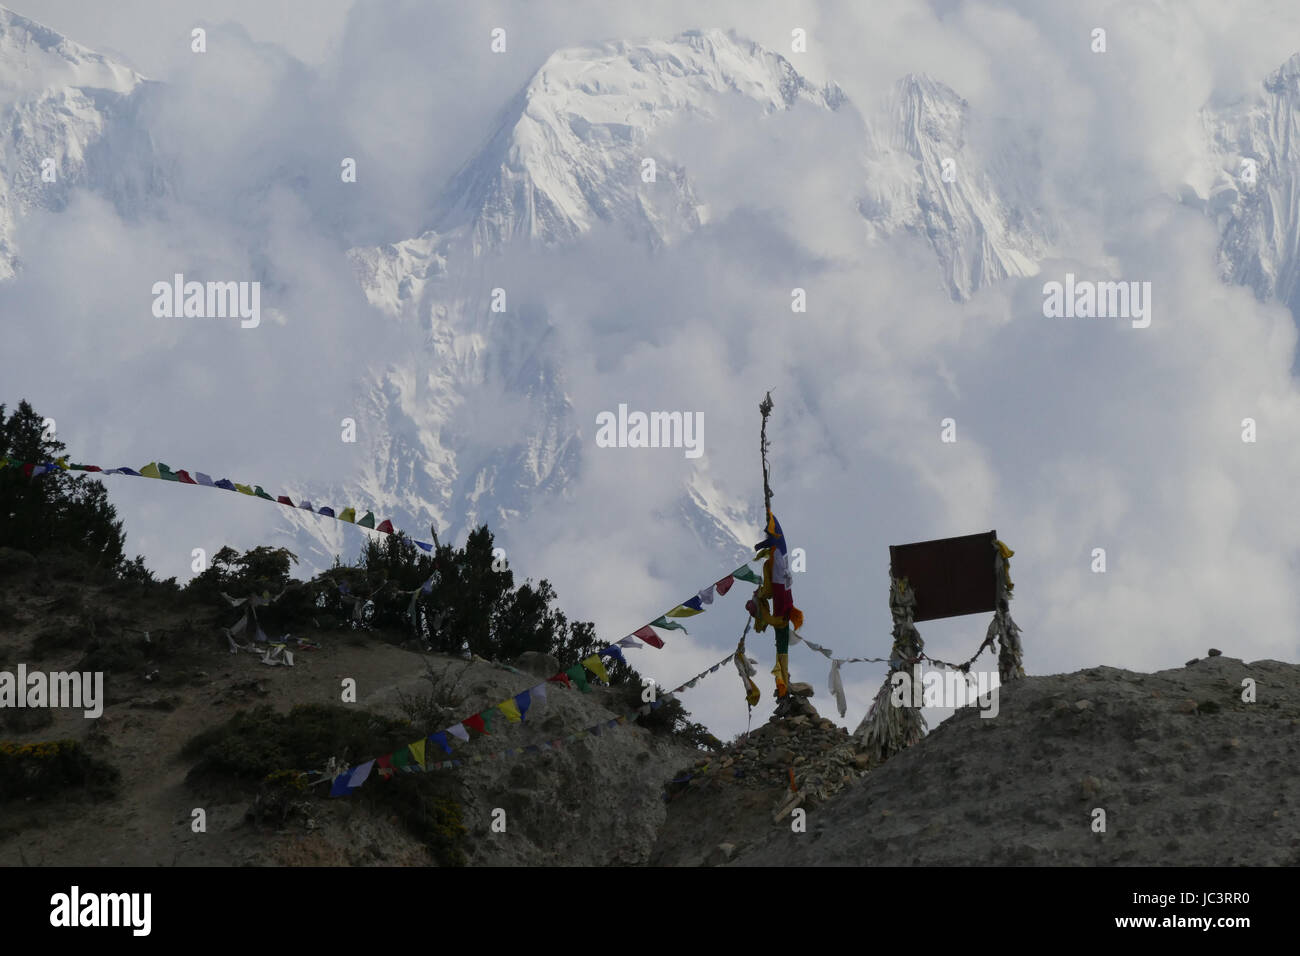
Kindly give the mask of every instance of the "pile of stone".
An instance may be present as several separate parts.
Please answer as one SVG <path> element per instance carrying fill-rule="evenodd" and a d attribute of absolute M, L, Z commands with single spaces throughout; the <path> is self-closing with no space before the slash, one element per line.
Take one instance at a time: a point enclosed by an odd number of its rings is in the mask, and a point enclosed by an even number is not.
<path fill-rule="evenodd" d="M 767 790 L 781 789 L 790 795 L 777 806 L 778 817 L 788 812 L 787 807 L 800 806 L 808 809 L 829 799 L 863 775 L 867 768 L 867 755 L 858 752 L 848 730 L 819 715 L 808 699 L 813 690 L 809 685 L 796 683 L 791 685 L 791 696 L 764 725 L 727 745 L 723 751 L 679 772 L 668 789 L 670 798 L 686 788 L 743 788 Z"/>

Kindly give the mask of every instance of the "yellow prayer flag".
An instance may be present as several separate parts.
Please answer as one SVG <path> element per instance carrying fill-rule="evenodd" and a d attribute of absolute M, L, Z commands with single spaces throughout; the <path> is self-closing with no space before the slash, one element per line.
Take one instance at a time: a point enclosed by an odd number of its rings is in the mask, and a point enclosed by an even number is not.
<path fill-rule="evenodd" d="M 498 709 L 512 722 L 521 722 L 521 715 L 516 703 L 512 699 L 503 702 L 498 705 Z"/>
<path fill-rule="evenodd" d="M 410 751 L 417 764 L 423 769 L 425 769 L 425 739 L 419 741 L 408 745 Z"/>
<path fill-rule="evenodd" d="M 341 512 L 338 516 L 338 520 L 355 523 L 356 516 L 354 508 L 348 507 Z"/>
<path fill-rule="evenodd" d="M 156 462 L 152 462 L 141 468 L 139 474 L 145 477 L 149 477 L 157 479 L 161 478 L 157 463 Z"/>
<path fill-rule="evenodd" d="M 683 604 L 666 613 L 666 617 L 689 617 L 703 612 L 701 610 L 687 607 Z"/>
<path fill-rule="evenodd" d="M 592 655 L 581 662 L 585 667 L 607 684 L 611 683 L 608 674 L 599 656 L 600 655 Z"/>
<path fill-rule="evenodd" d="M 235 490 L 247 495 L 253 496 L 254 494 L 253 490 L 248 486 L 240 483 L 234 483 Z"/>

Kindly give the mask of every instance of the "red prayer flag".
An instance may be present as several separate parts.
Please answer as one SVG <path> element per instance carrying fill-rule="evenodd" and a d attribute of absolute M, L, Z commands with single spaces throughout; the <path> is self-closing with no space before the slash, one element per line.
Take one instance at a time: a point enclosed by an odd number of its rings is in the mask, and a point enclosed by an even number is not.
<path fill-rule="evenodd" d="M 291 507 L 295 507 L 293 503 L 287 496 L 282 495 L 277 497 L 277 502 Z"/>
<path fill-rule="evenodd" d="M 728 575 L 723 579 L 715 583 L 714 587 L 718 596 L 725 596 L 732 586 L 735 580 L 732 575 Z"/>
<path fill-rule="evenodd" d="M 477 714 L 461 722 L 464 726 L 470 729 L 476 730 L 481 733 L 488 734 L 481 714 Z"/>
<path fill-rule="evenodd" d="M 179 470 L 176 474 L 179 481 L 183 483 L 198 484 L 196 480 L 192 478 L 186 470 Z"/>
<path fill-rule="evenodd" d="M 386 519 L 377 526 L 376 530 L 379 531 L 391 534 L 395 533 L 394 529 L 389 519 Z"/>
<path fill-rule="evenodd" d="M 652 628 L 649 624 L 633 632 L 633 636 L 637 637 L 656 648 L 663 648 L 663 641 Z"/>
<path fill-rule="evenodd" d="M 394 771 L 391 761 L 391 754 L 377 758 L 376 763 L 379 769 L 380 775 L 385 779 L 391 779 Z"/>
<path fill-rule="evenodd" d="M 571 687 L 570 677 L 565 672 L 561 672 L 547 679 L 550 682 L 560 683 L 567 687 Z"/>

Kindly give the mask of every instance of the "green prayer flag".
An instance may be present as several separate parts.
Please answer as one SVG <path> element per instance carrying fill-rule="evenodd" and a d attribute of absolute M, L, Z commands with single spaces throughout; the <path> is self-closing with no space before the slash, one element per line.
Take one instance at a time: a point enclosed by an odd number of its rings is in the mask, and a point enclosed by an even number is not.
<path fill-rule="evenodd" d="M 486 733 L 490 733 L 491 729 L 491 722 L 495 711 L 495 707 L 486 710 L 479 715 L 483 721 Z"/>
<path fill-rule="evenodd" d="M 669 621 L 666 617 L 662 616 L 660 618 L 650 623 L 650 626 L 666 629 L 677 629 L 686 630 L 684 626 L 675 621 Z"/>
<path fill-rule="evenodd" d="M 373 529 L 375 526 L 375 518 L 372 512 L 367 512 L 364 517 L 358 519 L 355 523 L 359 526 L 365 527 Z"/>
<path fill-rule="evenodd" d="M 578 663 L 564 672 L 577 684 L 581 691 L 586 692 L 590 692 L 590 688 L 585 671 L 582 665 Z"/>
<path fill-rule="evenodd" d="M 411 762 L 411 756 L 409 746 L 406 746 L 393 753 L 391 761 L 394 767 L 401 768 L 408 766 Z"/>
<path fill-rule="evenodd" d="M 276 500 L 266 492 L 264 490 L 259 484 L 254 490 L 254 495 L 260 498 L 272 501 Z"/>
<path fill-rule="evenodd" d="M 732 577 L 757 585 L 762 585 L 762 580 L 747 565 L 743 565 L 732 572 Z"/>
<path fill-rule="evenodd" d="M 171 481 L 178 482 L 180 481 L 179 476 L 173 472 L 171 470 L 166 464 L 159 462 L 158 467 L 160 478 Z"/>

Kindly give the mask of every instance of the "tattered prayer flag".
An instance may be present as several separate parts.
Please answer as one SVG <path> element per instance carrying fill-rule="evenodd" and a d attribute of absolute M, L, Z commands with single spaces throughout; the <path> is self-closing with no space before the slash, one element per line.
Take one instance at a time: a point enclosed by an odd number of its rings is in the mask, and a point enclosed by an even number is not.
<path fill-rule="evenodd" d="M 348 507 L 338 514 L 338 520 L 354 523 L 356 517 L 354 508 Z"/>
<path fill-rule="evenodd" d="M 276 502 L 291 507 L 295 507 L 294 503 L 291 500 L 288 496 L 281 495 L 277 497 Z"/>
<path fill-rule="evenodd" d="M 581 662 L 585 667 L 607 684 L 610 682 L 608 674 L 598 654 L 593 654 Z"/>
<path fill-rule="evenodd" d="M 519 711 L 521 719 L 525 716 L 532 702 L 531 689 L 520 693 L 514 697 L 514 702 Z"/>
<path fill-rule="evenodd" d="M 195 478 L 198 484 L 206 486 L 214 486 L 214 482 L 209 475 L 201 472 L 195 472 Z"/>
<path fill-rule="evenodd" d="M 658 627 L 665 629 L 678 629 L 686 631 L 683 625 L 675 621 L 671 621 L 667 620 L 666 616 L 662 616 L 651 623 L 651 626 Z"/>
<path fill-rule="evenodd" d="M 518 708 L 513 699 L 499 703 L 496 708 L 511 722 L 520 722 L 522 718 Z"/>
<path fill-rule="evenodd" d="M 619 660 L 626 663 L 626 661 L 619 646 L 616 644 L 605 647 L 598 653 L 602 656 L 608 656 Z"/>
<path fill-rule="evenodd" d="M 466 727 L 470 729 L 479 731 L 481 733 L 487 733 L 484 720 L 481 715 L 477 714 L 468 718 L 461 722 Z"/>
<path fill-rule="evenodd" d="M 701 605 L 711 605 L 714 598 L 714 588 L 712 585 L 702 590 L 697 594 L 697 598 Z"/>
<path fill-rule="evenodd" d="M 426 764 L 425 749 L 425 740 L 422 740 L 409 744 L 408 748 L 415 761 L 421 768 L 425 768 Z"/>
<path fill-rule="evenodd" d="M 270 496 L 260 485 L 255 486 L 254 493 L 255 496 L 267 500 L 274 501 L 275 499 Z"/>
<path fill-rule="evenodd" d="M 356 525 L 373 529 L 375 526 L 375 517 L 372 512 L 367 512 L 362 518 L 356 521 Z"/>
<path fill-rule="evenodd" d="M 158 466 L 160 477 L 165 480 L 174 481 L 178 481 L 180 480 L 179 476 L 175 473 L 165 464 L 160 462 Z"/>
<path fill-rule="evenodd" d="M 465 742 L 469 742 L 469 736 L 468 731 L 463 723 L 459 723 L 447 728 L 446 732 Z"/>
<path fill-rule="evenodd" d="M 253 490 L 247 485 L 238 483 L 234 483 L 235 490 L 246 495 L 253 496 L 254 494 Z"/>
<path fill-rule="evenodd" d="M 566 670 L 564 673 L 577 684 L 581 691 L 586 692 L 590 692 L 590 687 L 588 683 L 586 675 L 582 665 L 578 664 Z"/>
<path fill-rule="evenodd" d="M 335 517 L 335 511 L 330 507 L 326 506 L 318 509 L 317 513 L 324 516 L 331 517 Z"/>
<path fill-rule="evenodd" d="M 139 476 L 148 477 L 157 479 L 161 477 L 156 463 L 152 462 L 147 465 L 142 467 L 139 472 Z"/>
<path fill-rule="evenodd" d="M 354 789 L 362 785 L 368 778 L 376 762 L 375 760 L 371 760 L 354 768 L 348 784 L 349 787 Z"/>
<path fill-rule="evenodd" d="M 452 750 L 445 732 L 438 732 L 430 735 L 427 739 L 442 749 L 446 754 L 451 754 Z M 468 734 L 466 734 L 466 741 L 468 738 Z"/>
<path fill-rule="evenodd" d="M 731 576 L 732 578 L 745 581 L 757 585 L 762 585 L 762 580 L 746 565 L 742 565 L 733 572 Z"/>
<path fill-rule="evenodd" d="M 213 483 L 214 487 L 221 488 L 225 490 L 236 491 L 236 485 L 228 479 L 221 479 Z"/>
<path fill-rule="evenodd" d="M 200 484 L 185 470 L 183 469 L 177 472 L 177 478 L 181 483 Z"/>
<path fill-rule="evenodd" d="M 386 519 L 378 525 L 376 529 L 378 531 L 390 534 L 394 534 L 395 532 L 390 520 Z"/>
<path fill-rule="evenodd" d="M 117 469 L 117 473 L 137 477 L 141 476 L 140 473 L 128 467 L 123 466 Z"/>
<path fill-rule="evenodd" d="M 639 648 L 641 643 L 640 639 L 633 635 L 630 635 L 616 642 L 619 647 L 630 649 L 634 649 Z"/>
<path fill-rule="evenodd" d="M 633 632 L 633 636 L 637 637 L 655 648 L 662 648 L 664 645 L 663 641 L 652 628 L 649 624 Z"/>
<path fill-rule="evenodd" d="M 562 684 L 567 687 L 570 686 L 570 680 L 569 676 L 566 672 L 562 672 L 548 678 L 548 682 L 556 682 Z"/>

